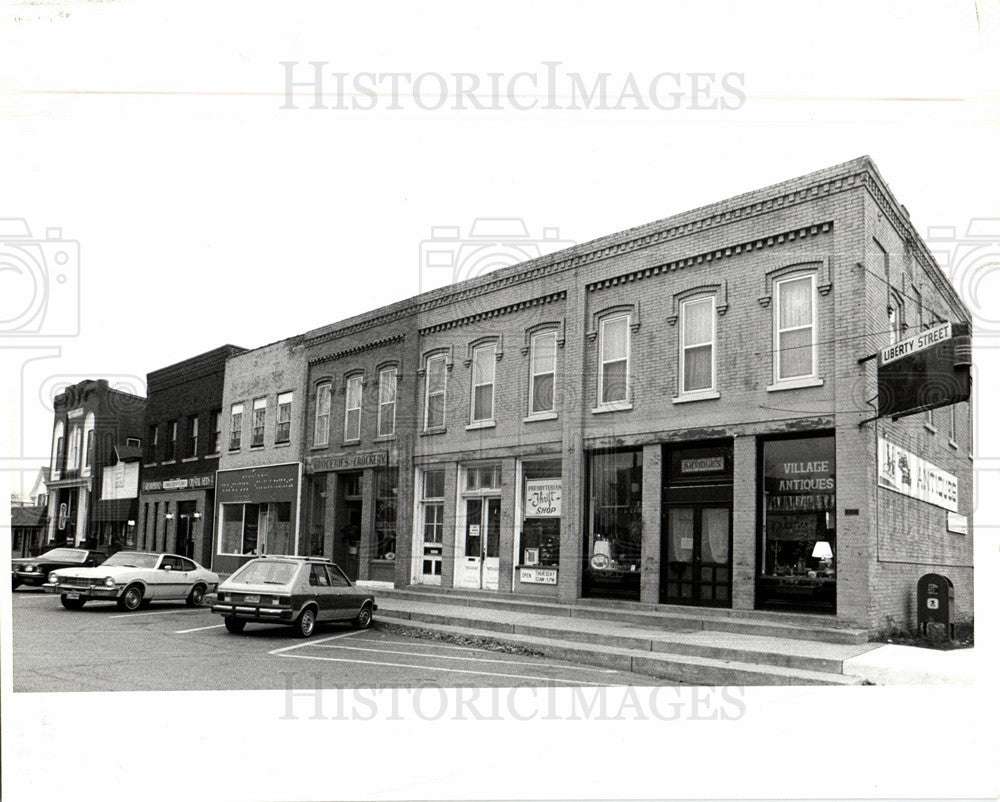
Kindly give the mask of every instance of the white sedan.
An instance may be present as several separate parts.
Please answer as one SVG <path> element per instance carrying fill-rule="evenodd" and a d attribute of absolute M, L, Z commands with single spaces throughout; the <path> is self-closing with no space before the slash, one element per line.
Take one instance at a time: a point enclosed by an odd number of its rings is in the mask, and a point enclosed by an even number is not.
<path fill-rule="evenodd" d="M 120 610 L 133 611 L 150 601 L 171 600 L 185 600 L 190 607 L 200 605 L 205 594 L 215 591 L 220 580 L 218 575 L 188 558 L 174 554 L 119 551 L 97 567 L 64 568 L 51 572 L 43 587 L 46 592 L 59 594 L 64 608 L 75 610 L 81 609 L 89 599 L 115 600 Z"/>

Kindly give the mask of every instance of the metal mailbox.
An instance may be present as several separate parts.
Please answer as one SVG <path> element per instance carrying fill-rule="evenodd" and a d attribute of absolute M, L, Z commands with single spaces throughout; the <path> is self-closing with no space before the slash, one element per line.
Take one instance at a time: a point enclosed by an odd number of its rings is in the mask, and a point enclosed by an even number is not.
<path fill-rule="evenodd" d="M 954 586 L 950 579 L 942 575 L 932 573 L 922 576 L 917 582 L 917 620 L 920 631 L 926 634 L 928 623 L 939 623 L 948 625 L 949 637 L 954 638 Z"/>

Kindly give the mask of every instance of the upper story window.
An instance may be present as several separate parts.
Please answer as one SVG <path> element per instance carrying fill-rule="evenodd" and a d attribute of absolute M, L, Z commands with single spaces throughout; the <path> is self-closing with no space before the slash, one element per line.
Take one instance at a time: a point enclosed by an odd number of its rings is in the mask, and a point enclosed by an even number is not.
<path fill-rule="evenodd" d="M 393 435 L 395 431 L 395 411 L 396 405 L 397 371 L 395 367 L 385 368 L 379 372 L 379 388 L 377 433 L 379 437 L 385 437 Z"/>
<path fill-rule="evenodd" d="M 345 408 L 344 441 L 360 440 L 360 433 L 362 398 L 362 375 L 357 374 L 347 377 L 345 397 L 346 395 Z"/>
<path fill-rule="evenodd" d="M 715 296 L 708 296 L 682 302 L 680 309 L 681 326 L 680 333 L 680 394 L 686 394 L 715 390 Z"/>
<path fill-rule="evenodd" d="M 329 438 L 332 392 L 332 385 L 328 381 L 317 385 L 316 391 L 316 407 L 314 431 L 314 445 L 328 445 Z"/>
<path fill-rule="evenodd" d="M 261 447 L 264 445 L 264 438 L 266 417 L 267 399 L 265 397 L 253 400 L 251 439 L 250 448 Z"/>
<path fill-rule="evenodd" d="M 530 348 L 529 415 L 555 411 L 554 388 L 555 382 L 557 337 L 555 331 L 542 331 L 531 336 Z"/>
<path fill-rule="evenodd" d="M 95 436 L 95 432 L 93 428 L 87 428 L 86 437 L 84 459 L 84 469 L 88 471 L 91 469 L 94 463 Z"/>
<path fill-rule="evenodd" d="M 447 370 L 446 357 L 443 353 L 428 358 L 426 364 L 425 411 L 424 429 L 442 428 L 445 424 L 446 390 L 447 380 Z"/>
<path fill-rule="evenodd" d="M 210 453 L 218 453 L 220 449 L 221 421 L 221 410 L 212 411 L 212 437 Z"/>
<path fill-rule="evenodd" d="M 888 315 L 889 340 L 890 344 L 894 344 L 904 339 L 906 327 L 905 322 L 903 301 L 894 291 L 890 291 L 887 309 Z"/>
<path fill-rule="evenodd" d="M 189 424 L 189 441 L 188 456 L 193 457 L 198 456 L 199 436 L 199 420 L 198 416 L 191 416 Z"/>
<path fill-rule="evenodd" d="M 243 403 L 232 404 L 231 411 L 231 418 L 229 450 L 234 451 L 241 449 L 242 422 L 244 409 Z"/>
<path fill-rule="evenodd" d="M 494 416 L 494 397 L 496 354 L 496 343 L 488 343 L 474 347 L 472 355 L 472 385 L 470 415 L 471 422 L 492 421 Z"/>
<path fill-rule="evenodd" d="M 776 298 L 775 311 L 775 358 L 774 373 L 776 382 L 816 377 L 816 330 L 815 275 L 804 275 L 774 282 Z"/>
<path fill-rule="evenodd" d="M 70 470 L 78 470 L 80 467 L 81 452 L 82 430 L 80 426 L 75 425 L 70 428 L 68 456 L 66 468 Z"/>
<path fill-rule="evenodd" d="M 600 323 L 599 345 L 600 361 L 598 388 L 599 405 L 606 405 L 628 401 L 630 334 L 630 315 L 624 314 L 604 318 Z"/>
<path fill-rule="evenodd" d="M 168 461 L 174 460 L 176 456 L 176 449 L 178 429 L 178 423 L 176 420 L 168 421 L 167 427 L 168 431 L 166 443 L 166 449 L 165 460 Z"/>
<path fill-rule="evenodd" d="M 949 442 L 953 444 L 957 442 L 956 438 L 957 434 L 956 417 L 956 410 L 957 404 L 952 403 L 949 407 Z"/>
<path fill-rule="evenodd" d="M 58 479 L 60 472 L 64 466 L 65 454 L 64 423 L 61 421 L 56 424 L 53 435 L 52 448 L 52 461 L 51 474 L 53 479 Z"/>
<path fill-rule="evenodd" d="M 57 467 L 57 473 L 65 468 L 65 460 L 66 456 L 65 447 L 65 440 L 64 436 L 60 434 L 56 439 L 55 446 L 55 464 Z"/>
<path fill-rule="evenodd" d="M 278 395 L 277 400 L 277 418 L 275 436 L 275 442 L 277 444 L 290 442 L 290 431 L 292 414 L 293 392 L 286 392 Z"/>
<path fill-rule="evenodd" d="M 159 429 L 158 425 L 151 425 L 149 428 L 149 434 L 147 443 L 147 461 L 151 463 L 156 461 L 158 444 L 158 435 Z"/>

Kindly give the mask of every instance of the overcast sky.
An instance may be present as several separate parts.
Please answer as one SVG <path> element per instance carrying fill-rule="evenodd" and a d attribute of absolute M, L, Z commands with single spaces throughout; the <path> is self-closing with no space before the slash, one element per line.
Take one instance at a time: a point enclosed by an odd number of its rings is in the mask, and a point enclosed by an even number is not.
<path fill-rule="evenodd" d="M 65 382 L 100 377 L 144 394 L 145 373 L 223 344 L 256 347 L 414 294 L 449 279 L 422 262 L 434 227 L 458 227 L 463 237 L 476 218 L 523 219 L 530 238 L 582 242 L 869 153 L 920 233 L 934 226 L 965 230 L 973 218 L 1000 218 L 996 36 L 978 25 L 974 3 L 502 3 L 158 2 L 16 4 L 3 24 L 0 141 L 0 218 L 23 218 L 38 242 L 54 227 L 79 245 L 79 277 L 49 288 L 48 309 L 80 309 L 78 333 L 73 313 L 49 314 L 39 335 L 0 331 L 11 432 L 7 477 L 16 484 L 49 460 L 52 394 Z M 311 61 L 322 62 L 327 105 L 337 104 L 335 72 L 344 75 L 346 109 L 310 109 L 312 94 L 300 87 L 292 109 L 284 109 L 287 61 L 296 81 L 312 77 Z M 999 285 L 961 250 L 957 285 L 975 314 L 985 317 Z M 474 75 L 487 102 L 493 79 L 504 93 L 494 109 L 456 108 L 456 72 Z M 574 92 L 603 75 L 612 108 L 587 108 Z M 0 316 L 9 320 L 24 288 L 0 283 Z M 397 99 L 383 73 L 404 73 Z"/>

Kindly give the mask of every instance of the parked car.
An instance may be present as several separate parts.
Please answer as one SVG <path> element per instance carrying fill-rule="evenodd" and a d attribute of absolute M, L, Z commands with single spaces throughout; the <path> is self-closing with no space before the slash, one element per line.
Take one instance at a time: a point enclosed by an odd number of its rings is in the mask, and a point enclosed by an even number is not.
<path fill-rule="evenodd" d="M 106 560 L 107 555 L 101 552 L 69 547 L 53 548 L 33 558 L 12 558 L 12 589 L 16 589 L 22 584 L 33 586 L 40 586 L 44 584 L 49 573 L 57 569 L 78 566 L 97 566 Z"/>
<path fill-rule="evenodd" d="M 120 551 L 96 567 L 63 568 L 52 572 L 43 586 L 46 592 L 59 594 L 64 608 L 81 609 L 88 600 L 116 601 L 120 610 L 133 611 L 150 601 L 183 600 L 190 606 L 200 606 L 205 594 L 215 590 L 219 582 L 219 576 L 190 559 L 175 554 Z"/>
<path fill-rule="evenodd" d="M 283 556 L 260 556 L 245 564 L 219 586 L 217 600 L 211 610 L 223 616 L 227 631 L 234 633 L 242 632 L 247 622 L 285 624 L 293 627 L 298 636 L 307 637 L 312 634 L 317 623 L 329 621 L 349 621 L 357 628 L 367 628 L 377 607 L 373 594 L 356 587 L 336 564 L 323 558 Z"/>

